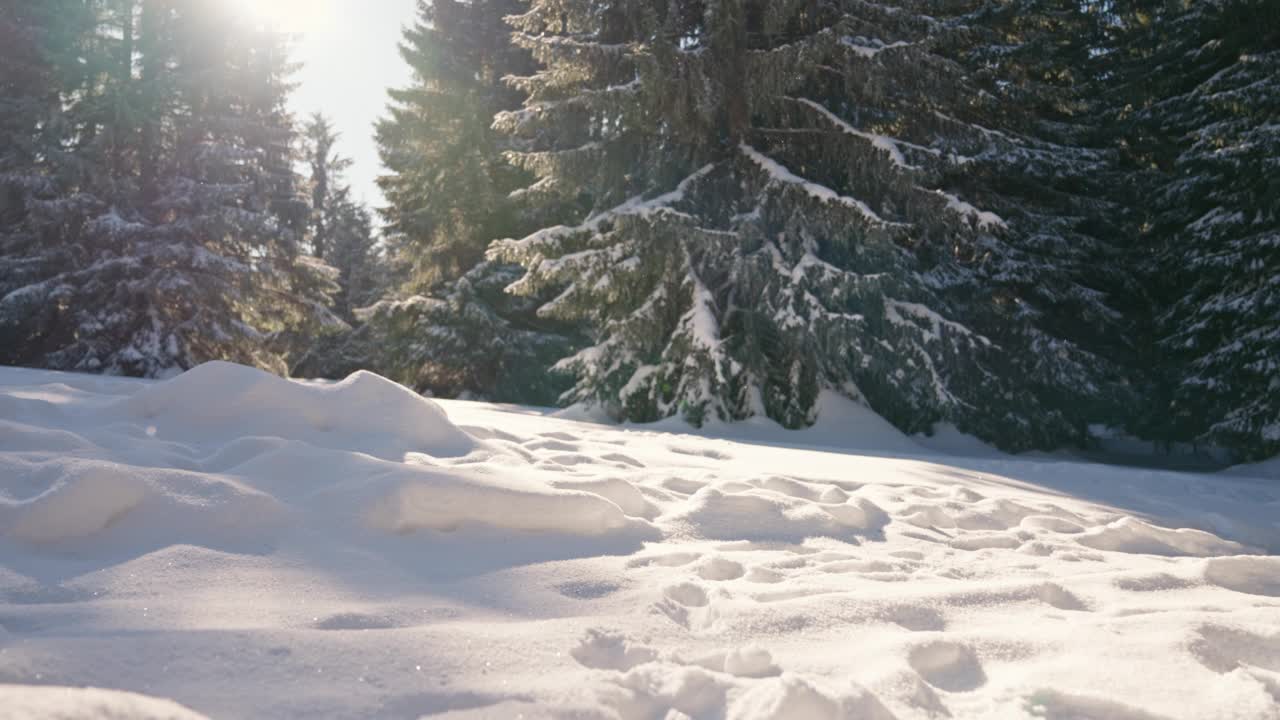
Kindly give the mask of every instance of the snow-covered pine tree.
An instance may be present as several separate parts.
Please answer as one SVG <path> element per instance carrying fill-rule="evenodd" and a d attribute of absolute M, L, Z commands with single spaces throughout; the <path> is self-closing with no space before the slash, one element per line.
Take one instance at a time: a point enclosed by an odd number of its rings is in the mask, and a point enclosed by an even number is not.
<path fill-rule="evenodd" d="M 530 96 L 523 109 L 500 116 L 498 126 L 514 138 L 513 162 L 539 176 L 530 192 L 580 199 L 588 209 L 577 221 L 495 244 L 492 255 L 529 268 L 512 290 L 526 294 L 566 286 L 542 313 L 592 325 L 596 342 L 562 364 L 580 379 L 566 400 L 599 403 L 616 416 L 648 421 L 680 412 L 693 422 L 765 414 L 792 428 L 814 420 L 819 391 L 830 389 L 861 399 L 905 431 L 923 431 L 945 419 L 1008 448 L 1083 442 L 1089 415 L 1112 384 L 1090 351 L 1065 336 L 1045 308 L 1066 298 L 1110 319 L 1098 292 L 1080 284 L 1081 263 L 1060 274 L 1055 253 L 1071 254 L 1081 234 L 1065 223 L 1042 236 L 1049 203 L 1026 197 L 999 172 L 1015 166 L 1049 176 L 1065 158 L 1086 173 L 1092 156 L 1031 133 L 1013 98 L 991 92 L 1011 80 L 1002 64 L 972 61 L 985 39 L 973 26 L 986 4 L 903 2 L 890 6 L 858 1 L 563 2 L 534 0 L 528 12 L 512 19 L 518 43 L 532 51 L 544 69 L 511 81 Z"/>
<path fill-rule="evenodd" d="M 122 109 L 112 103 L 111 89 L 119 91 L 122 72 L 121 59 L 131 37 L 121 26 L 133 4 L 129 3 L 94 4 L 56 0 L 47 3 L 5 2 L 0 13 L 0 82 L 4 88 L 0 95 L 0 364 L 48 364 L 51 353 L 75 339 L 76 327 L 71 315 L 72 275 L 87 262 L 95 227 L 90 221 L 108 207 L 98 195 L 111 168 L 125 159 L 120 134 L 103 133 L 101 126 L 111 111 Z"/>
<path fill-rule="evenodd" d="M 555 211 L 510 195 L 524 185 L 527 178 L 503 159 L 504 138 L 490 127 L 495 113 L 520 106 L 523 95 L 502 82 L 505 75 L 528 73 L 533 66 L 527 53 L 511 44 L 504 17 L 523 8 L 521 0 L 425 0 L 419 3 L 418 23 L 406 30 L 401 54 L 414 71 L 413 85 L 391 92 L 389 115 L 378 124 L 377 139 L 387 174 L 379 180 L 389 205 L 383 211 L 388 252 L 396 287 L 387 299 L 363 313 L 366 323 L 352 338 L 351 357 L 366 352 L 372 367 L 412 387 L 440 395 L 472 394 L 504 400 L 550 404 L 564 384 L 545 370 L 568 351 L 569 341 L 556 325 L 536 318 L 536 301 L 508 296 L 500 290 L 519 275 L 509 264 L 484 260 L 489 241 L 523 230 L 528 215 Z"/>
<path fill-rule="evenodd" d="M 482 260 L 487 240 L 511 232 L 516 220 L 513 204 L 505 201 L 507 194 L 520 186 L 521 175 L 503 161 L 496 135 L 490 128 L 495 112 L 520 106 L 521 96 L 500 82 L 505 74 L 529 69 L 531 60 L 508 42 L 503 17 L 521 7 L 520 0 L 419 0 L 417 22 L 405 30 L 400 52 L 412 70 L 414 79 L 409 87 L 391 90 L 388 114 L 377 124 L 376 137 L 386 173 L 378 182 L 388 202 L 382 211 L 386 238 L 401 283 L 420 291 L 463 276 Z"/>
<path fill-rule="evenodd" d="M 323 260 L 337 271 L 338 290 L 333 299 L 333 311 L 349 325 L 340 332 L 309 333 L 293 340 L 300 351 L 291 361 L 291 373 L 306 377 L 342 378 L 357 370 L 374 366 L 375 359 L 385 353 L 368 340 L 368 331 L 360 325 L 355 312 L 377 301 L 386 287 L 383 265 L 368 209 L 352 199 L 346 173 L 352 162 L 336 150 L 339 138 L 330 121 L 321 114 L 314 114 L 303 127 L 305 160 L 310 169 L 310 249 L 313 256 Z"/>
<path fill-rule="evenodd" d="M 321 113 L 314 113 L 303 125 L 303 136 L 305 160 L 310 170 L 309 178 L 311 207 L 311 254 L 320 259 L 325 259 L 332 245 L 333 226 L 337 223 L 337 201 L 348 193 L 340 180 L 353 163 L 350 159 L 337 153 L 336 148 L 339 137 L 330 120 Z"/>
<path fill-rule="evenodd" d="M 368 210 L 353 199 L 345 174 L 353 162 L 335 150 L 340 138 L 328 118 L 321 114 L 315 114 L 304 124 L 305 154 L 310 171 L 310 253 L 337 269 L 339 290 L 334 299 L 334 311 L 347 322 L 354 320 L 354 311 L 375 301 L 381 284 L 381 268 L 371 218 Z"/>
<path fill-rule="evenodd" d="M 209 0 L 178 3 L 120 0 L 87 6 L 97 11 L 81 39 L 79 65 L 94 69 L 84 84 L 58 86 L 75 173 L 60 190 L 59 203 L 73 202 L 78 214 L 59 208 L 56 228 L 43 241 L 62 249 L 70 260 L 0 299 L 0 315 L 23 321 L 39 308 L 54 309 L 39 338 L 32 338 L 24 362 L 58 368 L 147 376 L 165 375 L 211 359 L 227 359 L 283 371 L 283 361 L 266 341 L 283 326 L 324 317 L 330 284 L 322 267 L 306 263 L 297 251 L 305 215 L 288 152 L 292 129 L 283 111 L 285 60 L 277 38 L 265 37 L 238 23 L 225 3 Z"/>
<path fill-rule="evenodd" d="M 978 93 L 966 104 L 972 122 L 997 128 L 1001 135 L 960 168 L 957 180 L 1008 223 L 982 251 L 982 259 L 974 264 L 983 301 L 993 293 L 1018 316 L 1018 322 L 972 323 L 1001 346 L 1027 349 L 1012 356 L 1046 427 L 1076 428 L 1079 443 L 1089 421 L 1130 429 L 1144 413 L 1139 398 L 1146 374 L 1140 361 L 1141 312 L 1146 301 L 1133 268 L 1142 246 L 1134 241 L 1140 221 L 1131 204 L 1130 172 L 1109 131 L 1114 62 L 1105 51 L 1114 3 L 1071 0 L 1014 0 L 982 3 L 960 21 L 969 39 L 953 51 L 942 50 L 967 68 Z M 1041 444 L 1059 444 L 1061 440 L 1045 437 Z"/>
<path fill-rule="evenodd" d="M 1157 352 L 1168 383 L 1168 405 L 1152 409 L 1166 423 L 1155 429 L 1163 440 L 1228 448 L 1240 459 L 1264 458 L 1280 451 L 1280 180 L 1280 4 L 1263 0 L 1208 0 L 1196 3 L 1156 6 L 1132 27 L 1131 41 L 1151 50 L 1143 77 L 1150 77 L 1133 117 L 1136 134 L 1147 139 L 1148 162 L 1159 168 L 1147 235 L 1154 256 L 1147 275 L 1156 306 Z"/>
<path fill-rule="evenodd" d="M 68 262 L 59 249 L 45 242 L 36 203 L 56 193 L 58 185 L 55 149 L 62 143 L 51 123 L 60 104 L 56 90 L 60 83 L 57 56 L 59 49 L 53 23 L 66 3 L 37 4 L 18 0 L 0 1 L 0 300 L 40 277 L 50 275 L 55 267 Z M 12 305 L 0 307 L 0 364 L 20 364 L 41 324 L 32 312 L 23 312 L 20 318 Z"/>

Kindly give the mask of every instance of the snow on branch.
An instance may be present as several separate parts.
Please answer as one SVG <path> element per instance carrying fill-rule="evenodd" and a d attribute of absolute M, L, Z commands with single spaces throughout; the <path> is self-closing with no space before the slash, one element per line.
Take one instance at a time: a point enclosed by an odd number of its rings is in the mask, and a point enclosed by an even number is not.
<path fill-rule="evenodd" d="M 525 251 L 544 246 L 557 240 L 585 233 L 597 234 L 603 225 L 621 216 L 637 216 L 646 217 L 657 212 L 669 210 L 671 206 L 683 200 L 692 184 L 709 174 L 716 166 L 708 164 L 681 181 L 674 190 L 646 200 L 641 196 L 635 196 L 612 208 L 595 214 L 576 226 L 559 225 L 542 229 L 520 240 L 509 239 L 498 241 L 488 253 L 491 259 L 511 258 Z"/>
<path fill-rule="evenodd" d="M 880 53 L 889 50 L 900 48 L 909 47 L 915 44 L 901 41 L 887 44 L 878 39 L 859 36 L 853 37 L 846 36 L 840 39 L 841 44 L 850 49 L 861 58 L 871 59 Z"/>
<path fill-rule="evenodd" d="M 776 161 L 766 156 L 746 143 L 742 143 L 739 147 L 740 151 L 762 169 L 775 181 L 780 183 L 799 186 L 810 196 L 820 201 L 834 203 L 856 210 L 872 223 L 883 226 L 890 225 L 861 200 L 841 195 L 831 189 L 798 176 Z"/>
<path fill-rule="evenodd" d="M 817 102 L 804 98 L 789 97 L 785 98 L 801 104 L 814 110 L 844 133 L 853 136 L 866 140 L 875 147 L 887 153 L 895 166 L 909 170 L 920 167 L 907 163 L 900 147 L 904 146 L 936 156 L 941 154 L 939 150 L 917 145 L 879 134 L 865 132 L 854 127 Z"/>
<path fill-rule="evenodd" d="M 982 210 L 952 194 L 939 190 L 933 190 L 934 193 L 941 196 L 947 200 L 947 208 L 961 215 L 975 219 L 979 228 L 985 230 L 995 227 L 1006 230 L 1008 226 L 1003 218 L 993 212 Z"/>
<path fill-rule="evenodd" d="M 925 331 L 927 338 L 931 341 L 941 339 L 941 329 L 945 327 L 961 335 L 974 338 L 984 345 L 989 346 L 993 343 L 987 338 L 974 332 L 962 324 L 949 320 L 922 304 L 885 298 L 885 312 L 888 319 L 896 325 L 910 324 L 915 327 L 920 327 L 918 323 L 908 320 L 906 316 L 924 321 L 929 324 L 930 329 Z"/>

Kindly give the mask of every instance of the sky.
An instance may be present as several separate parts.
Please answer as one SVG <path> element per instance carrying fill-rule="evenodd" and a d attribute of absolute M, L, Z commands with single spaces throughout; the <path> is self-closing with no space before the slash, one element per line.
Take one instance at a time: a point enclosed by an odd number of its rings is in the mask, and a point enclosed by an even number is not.
<path fill-rule="evenodd" d="M 406 86 L 412 75 L 398 54 L 402 28 L 414 20 L 417 0 L 231 0 L 240 3 L 246 12 L 296 35 L 295 60 L 304 65 L 295 78 L 299 86 L 292 99 L 292 108 L 301 120 L 317 110 L 329 116 L 341 134 L 338 150 L 355 161 L 349 175 L 354 197 L 376 208 L 383 201 L 374 181 L 382 170 L 373 138 L 373 123 L 382 115 L 387 102 L 386 89 Z"/>

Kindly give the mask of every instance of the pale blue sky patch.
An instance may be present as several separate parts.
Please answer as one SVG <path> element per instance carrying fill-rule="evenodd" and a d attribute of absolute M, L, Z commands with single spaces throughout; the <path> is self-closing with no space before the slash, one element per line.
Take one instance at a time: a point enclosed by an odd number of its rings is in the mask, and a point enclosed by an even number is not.
<path fill-rule="evenodd" d="M 251 11 L 297 35 L 294 59 L 304 65 L 295 78 L 299 86 L 292 99 L 292 107 L 300 120 L 318 110 L 329 116 L 341 135 L 338 151 L 354 160 L 349 176 L 355 198 L 377 208 L 384 201 L 374 181 L 382 170 L 373 136 L 375 122 L 385 111 L 388 88 L 406 86 L 413 75 L 398 53 L 402 28 L 415 20 L 416 0 L 235 0 L 253 4 Z"/>

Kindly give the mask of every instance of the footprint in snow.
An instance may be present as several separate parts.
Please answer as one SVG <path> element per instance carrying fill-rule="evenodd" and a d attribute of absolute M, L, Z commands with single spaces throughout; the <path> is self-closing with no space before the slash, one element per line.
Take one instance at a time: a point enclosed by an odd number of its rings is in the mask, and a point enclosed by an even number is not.
<path fill-rule="evenodd" d="M 950 692 L 965 692 L 977 689 L 988 681 L 978 657 L 972 648 L 966 645 L 946 640 L 938 640 L 914 648 L 909 654 L 908 661 L 911 667 L 928 683 L 935 688 Z"/>
<path fill-rule="evenodd" d="M 946 629 L 947 623 L 942 614 L 936 609 L 924 606 L 902 605 L 886 608 L 878 617 L 913 632 L 940 632 Z"/>
<path fill-rule="evenodd" d="M 704 607 L 709 604 L 709 598 L 705 590 L 699 585 L 692 583 L 682 583 L 665 588 L 664 593 L 666 598 L 686 607 Z"/>
<path fill-rule="evenodd" d="M 1280 674 L 1280 633 L 1271 636 L 1257 634 L 1235 628 L 1213 625 L 1206 625 L 1199 628 L 1189 648 L 1193 656 L 1206 667 L 1218 673 L 1229 673 L 1242 666 L 1252 666 Z"/>
<path fill-rule="evenodd" d="M 672 621 L 688 630 L 704 629 L 712 625 L 719 616 L 714 607 L 710 607 L 710 598 L 705 589 L 694 583 L 687 582 L 669 586 L 663 592 L 664 597 L 653 606 L 655 611 L 667 616 Z"/>
<path fill-rule="evenodd" d="M 1036 588 L 1036 593 L 1040 600 L 1051 606 L 1060 610 L 1073 611 L 1086 611 L 1090 610 L 1089 606 L 1079 597 L 1057 584 L 1053 583 L 1044 583 Z"/>
<path fill-rule="evenodd" d="M 746 572 L 743 565 L 735 561 L 719 557 L 712 557 L 705 560 L 698 565 L 696 569 L 698 576 L 705 580 L 712 581 L 727 581 L 741 578 Z"/>
<path fill-rule="evenodd" d="M 1280 557 L 1246 556 L 1213 558 L 1205 563 L 1204 577 L 1207 582 L 1240 593 L 1273 597 L 1280 597 Z"/>

